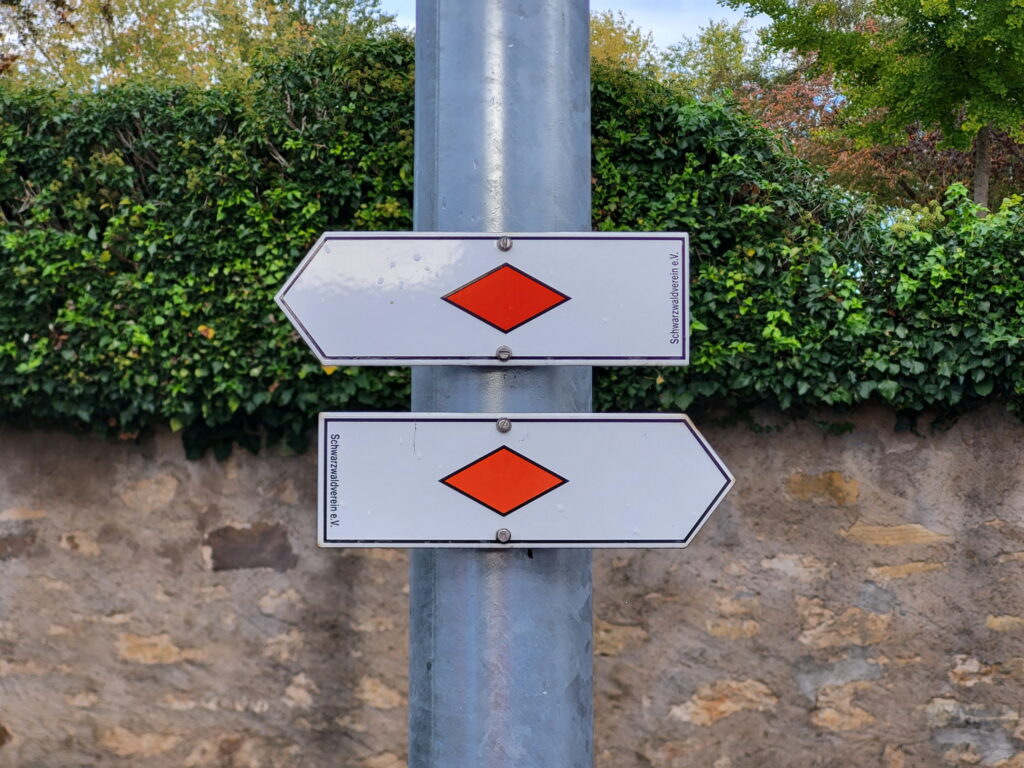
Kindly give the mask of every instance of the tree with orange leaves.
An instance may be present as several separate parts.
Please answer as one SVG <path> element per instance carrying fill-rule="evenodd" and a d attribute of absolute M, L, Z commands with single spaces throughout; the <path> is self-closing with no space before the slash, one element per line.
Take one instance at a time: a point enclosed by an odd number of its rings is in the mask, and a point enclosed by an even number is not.
<path fill-rule="evenodd" d="M 857 0 L 855 9 L 834 0 L 722 0 L 732 7 L 745 6 L 750 14 L 765 13 L 773 20 L 764 37 L 773 48 L 814 56 L 814 74 L 834 72 L 836 85 L 844 96 L 842 125 L 846 134 L 861 142 L 857 145 L 904 146 L 915 131 L 941 131 L 941 146 L 973 153 L 973 197 L 978 204 L 989 205 L 994 140 L 1002 133 L 1014 141 L 1024 141 L 1024 6 L 1020 0 Z"/>

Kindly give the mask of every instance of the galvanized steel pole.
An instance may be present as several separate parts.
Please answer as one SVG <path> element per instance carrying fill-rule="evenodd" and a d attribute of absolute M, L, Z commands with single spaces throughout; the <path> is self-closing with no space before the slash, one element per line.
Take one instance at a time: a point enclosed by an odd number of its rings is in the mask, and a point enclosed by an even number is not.
<path fill-rule="evenodd" d="M 472 231 L 493 233 L 590 230 L 589 9 L 587 0 L 418 0 L 416 55 L 415 227 L 419 231 Z M 413 550 L 410 572 L 410 768 L 586 768 L 592 765 L 591 551 L 587 550 L 432 550 Z M 584 412 L 591 408 L 591 371 L 580 367 L 421 367 L 413 370 L 412 410 L 459 412 Z M 515 256 L 514 238 L 510 253 L 495 252 L 495 266 Z"/>

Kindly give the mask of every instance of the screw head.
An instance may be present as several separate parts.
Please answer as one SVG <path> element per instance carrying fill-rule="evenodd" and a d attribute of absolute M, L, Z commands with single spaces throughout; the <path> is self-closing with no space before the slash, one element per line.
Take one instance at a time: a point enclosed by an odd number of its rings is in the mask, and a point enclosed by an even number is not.
<path fill-rule="evenodd" d="M 510 347 L 503 345 L 497 348 L 495 355 L 498 360 L 505 361 L 511 359 L 512 355 L 512 351 Z"/>
<path fill-rule="evenodd" d="M 510 431 L 512 426 L 511 419 L 504 417 L 497 420 L 496 425 L 497 430 L 501 433 L 506 433 Z"/>
<path fill-rule="evenodd" d="M 506 252 L 511 249 L 513 244 L 511 238 L 505 236 L 501 236 L 497 241 L 497 246 L 500 251 Z"/>
<path fill-rule="evenodd" d="M 511 539 L 512 535 L 510 530 L 506 528 L 501 528 L 496 532 L 495 536 L 496 540 L 500 543 L 508 543 Z"/>

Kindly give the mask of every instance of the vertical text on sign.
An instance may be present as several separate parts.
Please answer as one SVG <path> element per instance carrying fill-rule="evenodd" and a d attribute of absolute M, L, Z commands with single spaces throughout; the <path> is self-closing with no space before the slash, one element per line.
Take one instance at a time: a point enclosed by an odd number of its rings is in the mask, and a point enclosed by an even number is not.
<path fill-rule="evenodd" d="M 332 527 L 340 526 L 339 491 L 340 485 L 338 463 L 338 454 L 340 443 L 340 438 L 337 432 L 331 432 L 329 436 L 328 457 L 327 500 L 328 524 Z"/>
<path fill-rule="evenodd" d="M 671 325 L 669 337 L 669 343 L 675 345 L 680 344 L 681 319 L 681 296 L 680 289 L 681 283 L 680 254 L 673 251 L 670 255 L 671 265 L 671 288 L 670 292 L 671 306 Z"/>

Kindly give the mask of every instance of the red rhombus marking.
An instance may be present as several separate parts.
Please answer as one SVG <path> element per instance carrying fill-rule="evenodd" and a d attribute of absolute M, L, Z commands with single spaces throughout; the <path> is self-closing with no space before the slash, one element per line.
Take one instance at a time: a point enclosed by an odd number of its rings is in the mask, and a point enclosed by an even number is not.
<path fill-rule="evenodd" d="M 440 480 L 444 484 L 503 516 L 535 500 L 543 495 L 568 482 L 568 480 L 550 471 L 506 446 L 502 446 Z"/>
<path fill-rule="evenodd" d="M 567 301 L 570 297 L 539 281 L 529 275 L 506 263 L 444 296 L 444 300 L 503 332 L 507 333 Z"/>

